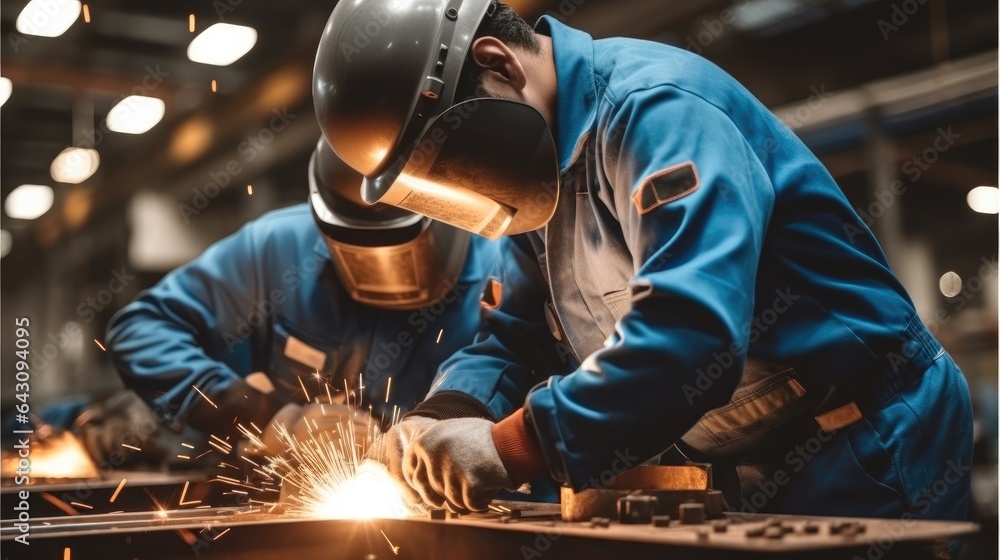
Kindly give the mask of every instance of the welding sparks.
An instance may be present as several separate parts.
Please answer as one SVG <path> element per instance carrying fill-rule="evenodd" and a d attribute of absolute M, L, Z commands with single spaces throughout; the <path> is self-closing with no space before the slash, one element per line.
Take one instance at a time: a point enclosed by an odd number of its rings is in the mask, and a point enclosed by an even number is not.
<path fill-rule="evenodd" d="M 217 80 L 213 79 L 211 82 L 211 90 L 213 93 L 217 93 Z"/>
<path fill-rule="evenodd" d="M 121 491 L 124 487 L 127 479 L 123 478 L 114 492 L 109 501 L 109 503 L 114 503 L 114 502 Z"/>
<path fill-rule="evenodd" d="M 300 376 L 297 376 L 297 378 L 303 391 L 305 398 L 305 402 L 309 402 L 311 399 L 307 390 Z"/>
<path fill-rule="evenodd" d="M 71 549 L 67 547 L 68 548 L 64 548 L 63 559 L 64 560 L 71 560 Z"/>
<path fill-rule="evenodd" d="M 387 403 L 389 402 L 389 398 L 391 387 L 392 378 L 391 375 L 388 379 L 386 393 L 385 402 Z"/>
<path fill-rule="evenodd" d="M 443 327 L 439 332 L 439 333 L 436 340 L 436 345 L 438 342 L 439 344 L 442 337 L 444 328 L 443 330 Z"/>
<path fill-rule="evenodd" d="M 383 530 L 379 529 L 381 533 L 388 543 L 394 555 L 398 555 L 399 546 L 394 546 L 386 535 Z"/>
<path fill-rule="evenodd" d="M 217 535 L 213 538 L 213 541 L 217 540 L 227 533 L 232 529 L 230 528 L 226 528 L 226 529 Z"/>
<path fill-rule="evenodd" d="M 192 388 L 200 395 L 210 404 L 215 408 L 218 409 L 218 406 L 206 395 L 196 386 L 192 384 Z"/>
<path fill-rule="evenodd" d="M 89 5 L 85 3 L 82 7 L 83 11 L 83 16 L 85 23 L 91 23 L 91 17 Z"/>
<path fill-rule="evenodd" d="M 195 15 L 194 13 L 190 13 L 188 17 L 188 28 L 190 33 L 193 33 L 195 30 Z"/>
<path fill-rule="evenodd" d="M 248 195 L 252 196 L 253 194 L 253 188 L 251 184 L 248 184 L 247 187 L 247 191 Z"/>
<path fill-rule="evenodd" d="M 106 349 L 104 345 L 99 341 L 95 338 L 94 341 L 98 346 L 101 350 L 106 352 Z"/>
<path fill-rule="evenodd" d="M 262 471 L 256 471 L 281 481 L 283 488 L 291 490 L 287 512 L 294 515 L 324 519 L 349 519 L 404 518 L 414 513 L 405 503 L 395 482 L 384 467 L 376 461 L 362 461 L 362 453 L 369 445 L 383 436 L 376 422 L 369 420 L 367 430 L 355 432 L 351 420 L 339 423 L 336 431 L 315 430 L 302 441 L 283 426 L 278 426 L 278 436 L 287 450 L 286 456 L 272 457 Z M 254 446 L 259 437 L 244 428 L 240 431 Z M 246 487 L 235 479 L 219 476 L 219 480 Z"/>
<path fill-rule="evenodd" d="M 189 481 L 185 481 L 185 482 L 179 502 L 179 506 L 199 504 L 202 501 L 200 500 L 185 501 L 186 493 L 189 487 Z"/>
<path fill-rule="evenodd" d="M 129 449 L 137 451 L 141 451 L 141 448 L 128 444 L 122 443 L 121 446 Z"/>
<path fill-rule="evenodd" d="M 177 458 L 188 460 L 190 459 L 190 457 L 186 455 L 179 454 L 178 453 Z"/>

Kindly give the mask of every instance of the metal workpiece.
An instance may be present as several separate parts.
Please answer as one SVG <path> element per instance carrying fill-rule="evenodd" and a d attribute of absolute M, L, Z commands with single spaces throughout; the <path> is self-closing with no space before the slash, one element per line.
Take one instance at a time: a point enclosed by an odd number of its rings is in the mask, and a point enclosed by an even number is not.
<path fill-rule="evenodd" d="M 626 524 L 641 524 L 650 523 L 657 510 L 657 498 L 654 496 L 635 494 L 619 498 L 617 502 L 618 512 L 618 522 Z"/>
<path fill-rule="evenodd" d="M 892 558 L 913 559 L 934 558 L 929 543 L 968 534 L 978 528 L 972 523 L 729 514 L 711 525 L 687 525 L 621 524 L 607 518 L 573 522 L 552 519 L 559 515 L 559 505 L 521 502 L 495 502 L 511 510 L 521 510 L 520 519 L 495 511 L 467 514 L 443 523 L 421 515 L 406 519 L 326 520 L 293 517 L 256 507 L 215 508 L 54 517 L 31 519 L 31 550 L 11 541 L 20 533 L 13 519 L 0 522 L 0 537 L 7 558 L 62 558 L 68 547 L 74 560 L 100 560 L 137 557 L 146 560 L 205 558 L 256 560 L 279 558 L 320 558 L 354 560 L 369 558 L 411 560 L 536 558 L 534 550 L 548 560 L 587 558 L 591 560 L 645 559 L 708 560 L 783 558 L 836 559 L 868 556 L 869 547 L 891 541 L 890 549 L 878 548 L 883 560 Z M 841 534 L 846 527 L 865 526 L 864 533 L 848 537 L 829 532 L 834 525 Z M 720 532 L 715 528 L 724 523 L 728 530 Z M 820 528 L 811 534 L 808 527 Z"/>
<path fill-rule="evenodd" d="M 706 518 L 706 511 L 705 504 L 701 503 L 683 503 L 678 506 L 680 523 L 686 525 L 701 524 L 705 522 Z"/>
<path fill-rule="evenodd" d="M 707 519 L 721 517 L 724 507 L 724 501 L 721 493 L 711 488 L 712 478 L 710 464 L 690 464 L 682 466 L 659 466 L 641 465 L 620 474 L 600 488 L 591 488 L 577 492 L 567 487 L 561 488 L 561 512 L 563 521 L 586 521 L 595 516 L 615 518 L 621 520 L 618 507 L 619 500 L 631 496 L 641 495 L 655 498 L 655 506 L 649 517 L 642 516 L 647 524 L 651 515 L 669 515 L 679 519 L 679 506 L 684 503 L 693 502 L 704 504 Z"/>

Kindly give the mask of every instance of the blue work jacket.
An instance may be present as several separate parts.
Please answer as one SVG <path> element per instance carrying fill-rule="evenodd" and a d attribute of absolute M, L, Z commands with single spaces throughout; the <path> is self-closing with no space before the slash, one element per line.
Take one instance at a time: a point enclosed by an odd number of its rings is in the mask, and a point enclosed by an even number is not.
<path fill-rule="evenodd" d="M 266 214 L 210 248 L 192 262 L 176 269 L 117 313 L 108 326 L 107 347 L 123 380 L 177 430 L 185 423 L 207 433 L 232 435 L 235 422 L 264 424 L 282 404 L 325 396 L 329 384 L 333 399 L 344 398 L 346 381 L 349 390 L 362 389 L 361 407 L 371 406 L 374 417 L 390 422 L 397 406 L 404 413 L 423 398 L 442 360 L 472 341 L 480 325 L 481 288 L 496 257 L 496 244 L 473 235 L 464 268 L 452 289 L 438 302 L 416 311 L 387 311 L 357 303 L 344 289 L 306 203 Z M 243 379 L 253 372 L 265 373 L 276 390 L 267 396 L 247 386 Z"/>
<path fill-rule="evenodd" d="M 658 454 L 681 438 L 709 456 L 717 449 L 732 451 L 728 458 L 752 451 L 768 430 L 802 412 L 807 419 L 834 407 L 887 389 L 870 385 L 872 379 L 924 369 L 944 352 L 916 316 L 915 309 L 872 234 L 819 161 L 787 127 L 729 75 L 699 56 L 667 45 L 631 39 L 595 40 L 548 17 L 535 28 L 552 38 L 558 86 L 556 134 L 561 188 L 556 214 L 543 230 L 507 238 L 499 273 L 503 293 L 481 339 L 443 364 L 429 401 L 459 393 L 473 396 L 497 420 L 522 406 L 536 433 L 552 476 L 579 488 Z"/>

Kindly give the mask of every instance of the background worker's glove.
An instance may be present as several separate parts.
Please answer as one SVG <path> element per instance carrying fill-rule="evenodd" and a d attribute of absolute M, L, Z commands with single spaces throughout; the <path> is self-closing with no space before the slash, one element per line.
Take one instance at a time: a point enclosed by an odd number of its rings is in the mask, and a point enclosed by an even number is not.
<path fill-rule="evenodd" d="M 412 505 L 421 504 L 421 497 L 406 482 L 403 475 L 403 459 L 406 451 L 415 439 L 425 432 L 432 426 L 441 421 L 423 416 L 409 416 L 393 426 L 365 453 L 364 459 L 376 461 L 384 465 L 392 477 L 398 482 L 405 500 Z"/>
<path fill-rule="evenodd" d="M 281 436 L 282 429 L 299 445 L 309 445 L 310 440 L 325 445 L 331 441 L 336 445 L 341 445 L 345 455 L 359 454 L 365 449 L 370 438 L 369 431 L 378 429 L 368 413 L 354 407 L 342 404 L 310 404 L 303 406 L 289 403 L 279 410 L 270 421 L 262 434 L 263 452 L 272 456 L 286 456 L 290 443 L 287 438 Z"/>
<path fill-rule="evenodd" d="M 485 511 L 494 496 L 501 490 L 515 486 L 509 476 L 497 451 L 492 434 L 493 422 L 478 418 L 457 418 L 440 421 L 430 427 L 414 440 L 405 453 L 403 460 L 403 474 L 407 484 L 417 492 L 425 502 L 436 507 L 448 507 L 454 510 Z"/>

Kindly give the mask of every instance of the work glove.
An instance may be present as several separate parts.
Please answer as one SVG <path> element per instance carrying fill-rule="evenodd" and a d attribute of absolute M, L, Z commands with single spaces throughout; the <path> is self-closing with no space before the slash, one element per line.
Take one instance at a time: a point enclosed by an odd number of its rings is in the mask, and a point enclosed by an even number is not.
<path fill-rule="evenodd" d="M 403 476 L 406 482 L 427 503 L 437 508 L 446 507 L 455 511 L 485 511 L 494 496 L 501 490 L 515 486 L 501 460 L 493 440 L 492 430 L 494 425 L 491 421 L 479 418 L 457 418 L 440 421 L 429 427 L 416 437 L 405 451 L 403 459 Z"/>
<path fill-rule="evenodd" d="M 404 499 L 410 505 L 416 505 L 422 502 L 420 495 L 411 488 L 406 482 L 403 475 L 403 461 L 404 455 L 413 441 L 440 420 L 422 416 L 408 416 L 393 426 L 366 451 L 364 459 L 378 462 L 385 466 L 389 473 L 399 485 Z"/>
<path fill-rule="evenodd" d="M 354 456 L 366 447 L 369 440 L 369 431 L 378 429 L 369 414 L 354 407 L 342 404 L 310 404 L 303 406 L 292 403 L 284 406 L 271 419 L 260 438 L 263 452 L 273 457 L 288 456 L 292 442 L 299 446 L 310 445 L 314 442 L 325 445 L 331 441 L 335 446 L 340 446 L 345 455 Z"/>

